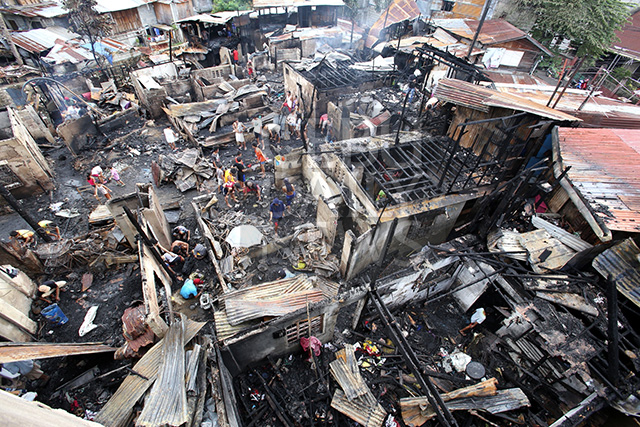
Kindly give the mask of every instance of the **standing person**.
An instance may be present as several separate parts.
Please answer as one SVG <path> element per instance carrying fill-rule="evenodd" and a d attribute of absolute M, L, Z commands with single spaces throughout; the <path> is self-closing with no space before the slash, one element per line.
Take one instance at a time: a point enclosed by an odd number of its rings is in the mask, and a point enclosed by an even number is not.
<path fill-rule="evenodd" d="M 267 159 L 260 148 L 258 148 L 258 144 L 255 142 L 251 145 L 254 147 L 254 151 L 258 162 L 259 162 L 263 178 L 265 177 L 266 173 L 264 164 L 266 163 Z"/>
<path fill-rule="evenodd" d="M 122 181 L 118 172 L 114 165 L 112 165 L 112 166 L 110 169 L 110 176 L 111 180 L 115 181 L 118 185 L 125 186 L 125 183 Z"/>
<path fill-rule="evenodd" d="M 278 222 L 284 215 L 285 209 L 286 209 L 284 204 L 281 200 L 276 197 L 270 205 L 270 220 L 274 222 L 274 227 L 276 236 L 278 233 Z"/>
<path fill-rule="evenodd" d="M 244 137 L 244 133 L 245 127 L 243 123 L 239 122 L 239 120 L 236 120 L 233 124 L 233 130 L 235 134 L 235 138 L 239 148 L 245 150 L 246 150 L 246 143 Z"/>
<path fill-rule="evenodd" d="M 212 161 L 214 165 L 214 167 L 219 168 L 221 167 L 221 161 L 219 151 L 219 147 L 216 147 L 213 152 L 212 155 Z"/>
<path fill-rule="evenodd" d="M 469 325 L 468 325 L 459 331 L 462 336 L 466 335 L 465 332 L 471 329 L 472 329 L 479 324 L 483 323 L 486 319 L 486 314 L 484 308 L 478 308 L 471 317 Z"/>
<path fill-rule="evenodd" d="M 285 194 L 285 203 L 287 210 L 290 210 L 291 204 L 296 195 L 295 188 L 290 182 L 288 178 L 284 178 L 283 183 L 284 181 L 284 187 L 283 185 L 282 189 Z"/>
<path fill-rule="evenodd" d="M 91 171 L 91 175 L 96 183 L 101 183 L 102 185 L 105 181 L 105 179 L 103 173 L 103 169 L 98 165 L 96 165 Z"/>
<path fill-rule="evenodd" d="M 297 139 L 301 139 L 302 138 L 301 134 L 302 128 L 302 117 L 300 113 L 297 113 L 296 118 L 295 127 L 296 137 Z"/>
<path fill-rule="evenodd" d="M 295 113 L 293 111 L 287 116 L 286 121 L 290 136 L 290 140 L 295 134 L 296 128 L 296 121 L 297 121 Z"/>
<path fill-rule="evenodd" d="M 237 183 L 231 180 L 230 180 L 226 182 L 225 183 L 223 187 L 224 189 L 224 196 L 226 205 L 230 208 L 231 208 L 231 206 L 229 202 L 229 197 L 231 197 L 236 204 L 238 201 L 235 194 L 236 185 L 240 186 L 239 185 L 239 183 Z"/>
<path fill-rule="evenodd" d="M 87 182 L 93 187 L 95 187 L 96 183 L 96 182 L 91 173 L 88 173 L 87 176 Z"/>
<path fill-rule="evenodd" d="M 218 190 L 221 194 L 223 192 L 224 176 L 224 172 L 222 168 L 223 167 L 217 167 L 216 171 L 216 175 L 218 186 Z"/>
<path fill-rule="evenodd" d="M 326 113 L 322 115 L 321 115 L 319 120 L 318 127 L 320 128 L 322 136 L 323 135 L 324 135 L 326 131 L 326 127 L 328 119 L 328 114 Z"/>
<path fill-rule="evenodd" d="M 98 201 L 100 201 L 100 197 L 98 196 L 103 196 L 105 197 L 107 201 L 112 199 L 112 191 L 102 183 L 96 183 L 94 195 Z"/>
<path fill-rule="evenodd" d="M 258 143 L 261 143 L 263 150 L 264 148 L 264 141 L 262 138 L 262 125 L 263 127 L 261 115 L 255 117 L 252 121 L 253 131 L 255 139 Z"/>
<path fill-rule="evenodd" d="M 176 150 L 177 148 L 175 143 L 178 141 L 178 136 L 171 127 L 168 127 L 164 129 L 164 135 L 167 142 L 169 146 L 172 150 Z"/>
<path fill-rule="evenodd" d="M 326 131 L 325 142 L 330 143 L 334 142 L 334 136 L 333 125 L 331 119 L 328 118 L 326 122 Z"/>
<path fill-rule="evenodd" d="M 234 64 L 238 64 L 239 60 L 239 53 L 237 49 L 238 48 L 234 49 L 232 53 L 233 55 L 233 60 Z"/>
<path fill-rule="evenodd" d="M 240 155 L 240 159 L 237 159 L 233 166 L 237 171 L 237 180 L 241 185 L 243 189 L 244 185 L 246 179 L 245 170 L 245 166 L 242 160 Z"/>
<path fill-rule="evenodd" d="M 254 79 L 254 68 L 253 63 L 251 59 L 250 58 L 247 62 L 247 73 L 250 80 L 253 81 Z"/>

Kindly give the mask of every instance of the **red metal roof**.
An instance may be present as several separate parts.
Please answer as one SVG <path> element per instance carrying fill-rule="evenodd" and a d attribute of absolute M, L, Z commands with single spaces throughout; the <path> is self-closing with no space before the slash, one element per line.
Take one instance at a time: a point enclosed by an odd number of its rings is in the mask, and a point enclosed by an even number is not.
<path fill-rule="evenodd" d="M 508 94 L 460 80 L 450 79 L 441 79 L 437 84 L 434 94 L 439 100 L 486 112 L 489 112 L 491 107 L 505 108 L 517 111 L 526 112 L 542 117 L 560 121 L 579 121 L 580 119 L 517 95 Z"/>
<path fill-rule="evenodd" d="M 640 130 L 630 129 L 596 129 L 574 128 L 558 128 L 558 146 L 563 169 L 572 166 L 567 175 L 575 187 L 590 204 L 595 212 L 605 223 L 609 229 L 636 233 L 640 231 L 640 161 Z"/>

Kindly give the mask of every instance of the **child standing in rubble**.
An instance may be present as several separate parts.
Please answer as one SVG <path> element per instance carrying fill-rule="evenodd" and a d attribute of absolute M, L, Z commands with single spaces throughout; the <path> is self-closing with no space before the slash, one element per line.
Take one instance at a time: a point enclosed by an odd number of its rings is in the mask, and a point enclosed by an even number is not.
<path fill-rule="evenodd" d="M 264 164 L 266 163 L 267 159 L 264 154 L 260 148 L 258 148 L 258 144 L 255 142 L 251 145 L 254 147 L 254 151 L 258 162 L 259 162 L 263 179 L 266 175 L 266 173 Z"/>
<path fill-rule="evenodd" d="M 99 201 L 101 200 L 99 196 L 101 196 L 105 197 L 107 201 L 112 199 L 112 191 L 102 183 L 96 182 L 94 195 L 97 200 Z"/>
<path fill-rule="evenodd" d="M 111 169 L 110 167 L 110 178 L 111 180 L 117 182 L 115 183 L 121 186 L 125 186 L 125 183 L 122 181 L 121 180 L 119 173 L 115 167 L 115 165 L 112 165 Z"/>
<path fill-rule="evenodd" d="M 233 130 L 235 134 L 235 138 L 239 148 L 245 150 L 246 150 L 246 144 L 244 136 L 245 127 L 243 123 L 239 122 L 239 120 L 236 120 L 233 124 Z"/>

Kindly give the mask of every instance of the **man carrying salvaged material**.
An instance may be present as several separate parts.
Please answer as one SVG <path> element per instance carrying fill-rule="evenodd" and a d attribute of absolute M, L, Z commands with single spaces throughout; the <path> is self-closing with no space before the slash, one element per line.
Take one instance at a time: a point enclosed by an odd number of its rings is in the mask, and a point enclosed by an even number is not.
<path fill-rule="evenodd" d="M 236 141 L 240 149 L 246 150 L 246 144 L 244 136 L 244 131 L 246 130 L 244 124 L 242 123 L 238 120 L 236 120 L 233 124 L 233 129 L 235 136 Z"/>
<path fill-rule="evenodd" d="M 486 319 L 486 314 L 484 308 L 478 308 L 471 317 L 469 325 L 468 325 L 459 331 L 463 336 L 466 336 L 465 332 L 472 329 L 479 324 L 483 323 Z"/>

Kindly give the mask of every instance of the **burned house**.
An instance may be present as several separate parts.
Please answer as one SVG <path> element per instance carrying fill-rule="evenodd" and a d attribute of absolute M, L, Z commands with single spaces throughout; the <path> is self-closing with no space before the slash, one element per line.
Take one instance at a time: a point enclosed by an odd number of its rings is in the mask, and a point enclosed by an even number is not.
<path fill-rule="evenodd" d="M 285 89 L 298 97 L 300 108 L 305 116 L 316 122 L 319 117 L 328 112 L 328 103 L 345 94 L 362 92 L 382 85 L 381 81 L 376 77 L 364 71 L 352 69 L 348 66 L 353 63 L 347 56 L 333 61 L 329 60 L 317 62 L 288 62 L 283 64 L 283 69 Z"/>
<path fill-rule="evenodd" d="M 283 14 L 287 16 L 292 12 L 294 21 L 292 22 L 286 21 L 286 23 L 294 24 L 300 27 L 312 27 L 335 26 L 344 6 L 343 0 L 315 0 L 311 1 L 287 0 L 283 1 L 263 0 L 253 0 L 253 7 L 258 13 L 258 19 L 262 27 L 262 22 L 268 24 L 272 22 L 272 14 Z"/>

